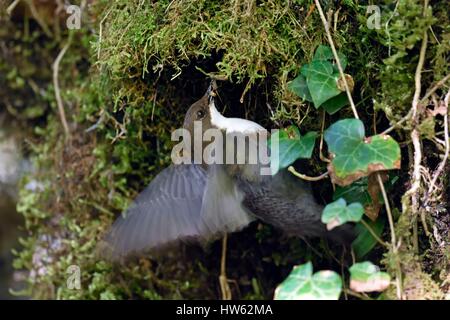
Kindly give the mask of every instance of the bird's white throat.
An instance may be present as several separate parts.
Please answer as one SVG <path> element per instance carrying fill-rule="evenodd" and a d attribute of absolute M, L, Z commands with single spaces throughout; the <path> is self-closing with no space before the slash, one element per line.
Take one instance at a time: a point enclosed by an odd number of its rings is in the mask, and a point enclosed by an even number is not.
<path fill-rule="evenodd" d="M 228 133 L 233 132 L 238 132 L 249 133 L 264 130 L 264 128 L 255 122 L 244 119 L 238 118 L 228 118 L 223 116 L 217 109 L 213 100 L 212 100 L 209 105 L 211 121 L 212 125 L 222 130 L 224 130 Z"/>

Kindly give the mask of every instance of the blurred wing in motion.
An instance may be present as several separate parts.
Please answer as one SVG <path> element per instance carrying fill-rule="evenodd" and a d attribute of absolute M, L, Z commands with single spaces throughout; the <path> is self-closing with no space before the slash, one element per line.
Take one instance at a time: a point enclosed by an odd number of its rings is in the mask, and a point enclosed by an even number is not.
<path fill-rule="evenodd" d="M 124 215 L 119 217 L 113 225 L 101 247 L 102 254 L 113 260 L 120 260 L 132 253 L 138 253 L 152 249 L 156 249 L 177 240 L 199 239 L 204 240 L 209 240 L 224 232 L 233 231 L 246 225 L 251 221 L 245 211 L 234 211 L 240 207 L 243 196 L 238 193 L 232 188 L 221 193 L 219 179 L 225 177 L 215 171 L 209 173 L 199 165 L 189 164 L 187 165 L 173 165 L 163 170 L 136 199 Z M 232 184 L 231 180 L 226 180 L 225 186 Z M 233 213 L 228 218 L 221 215 Z M 220 199 L 223 193 L 224 198 Z"/>
<path fill-rule="evenodd" d="M 211 165 L 208 169 L 208 175 L 201 213 L 203 233 L 210 235 L 222 234 L 228 232 L 233 232 L 241 229 L 246 226 L 255 219 L 251 213 L 244 207 L 243 202 L 245 195 L 238 187 L 234 180 L 228 173 L 225 165 Z"/>
<path fill-rule="evenodd" d="M 106 237 L 107 249 L 107 256 L 115 260 L 123 258 L 131 253 L 136 253 L 162 245 L 178 239 L 198 236 L 201 232 L 200 225 L 200 214 L 207 173 L 200 165 L 172 165 L 157 175 L 145 190 L 141 192 L 125 213 L 116 220 Z"/>

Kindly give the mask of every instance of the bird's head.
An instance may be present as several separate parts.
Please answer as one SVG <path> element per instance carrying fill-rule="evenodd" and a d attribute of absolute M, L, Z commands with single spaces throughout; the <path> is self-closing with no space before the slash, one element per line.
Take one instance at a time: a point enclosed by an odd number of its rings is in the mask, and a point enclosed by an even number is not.
<path fill-rule="evenodd" d="M 208 129 L 212 127 L 211 118 L 212 109 L 215 108 L 214 99 L 216 95 L 216 91 L 217 87 L 216 83 L 213 79 L 206 92 L 202 98 L 191 105 L 186 114 L 184 119 L 183 128 L 189 131 L 192 137 L 194 132 L 194 122 L 199 120 L 202 124 L 202 132 L 204 132 Z"/>

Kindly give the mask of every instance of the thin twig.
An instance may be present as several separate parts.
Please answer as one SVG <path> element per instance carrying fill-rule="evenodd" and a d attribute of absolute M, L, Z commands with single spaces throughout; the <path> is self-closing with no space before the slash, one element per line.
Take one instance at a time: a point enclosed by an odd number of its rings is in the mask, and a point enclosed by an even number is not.
<path fill-rule="evenodd" d="M 412 114 L 412 109 L 410 109 L 410 110 L 407 115 L 406 115 L 393 125 L 381 133 L 383 135 L 385 135 L 389 133 L 402 124 L 408 120 L 409 120 Z"/>
<path fill-rule="evenodd" d="M 63 102 L 61 96 L 58 78 L 59 70 L 59 66 L 62 59 L 64 55 L 70 46 L 71 42 L 70 36 L 68 41 L 58 55 L 54 62 L 52 66 L 53 70 L 53 81 L 56 99 L 60 118 L 65 132 L 66 138 L 70 138 L 70 130 L 67 121 L 64 108 Z"/>
<path fill-rule="evenodd" d="M 417 117 L 417 113 L 421 91 L 421 75 L 425 59 L 426 47 L 427 49 L 428 35 L 426 31 L 425 31 L 423 35 L 422 43 L 420 51 L 419 60 L 416 68 L 415 79 L 415 90 L 413 98 L 412 106 L 413 112 L 412 118 L 414 119 Z"/>
<path fill-rule="evenodd" d="M 397 256 L 398 252 L 397 242 L 396 237 L 393 217 L 390 206 L 389 202 L 383 182 L 378 172 L 376 175 L 382 194 L 385 204 L 386 211 L 388 218 L 391 236 L 391 241 L 392 251 L 395 256 Z M 401 266 L 396 258 L 396 280 L 397 298 L 402 300 L 402 279 Z"/>
<path fill-rule="evenodd" d="M 384 200 L 388 218 L 391 234 L 391 243 L 393 248 L 397 247 L 396 246 L 396 238 L 394 226 L 394 222 L 393 217 L 388 199 L 387 194 L 384 187 L 383 182 L 379 174 L 376 174 L 377 178 L 382 194 Z"/>
<path fill-rule="evenodd" d="M 411 120 L 414 127 L 411 133 L 411 137 L 414 149 L 414 160 L 412 178 L 412 184 L 409 190 L 405 193 L 405 197 L 411 196 L 413 211 L 416 212 L 418 205 L 418 197 L 417 192 L 420 187 L 421 179 L 420 167 L 422 160 L 422 153 L 420 141 L 420 134 L 417 127 L 418 116 L 417 111 L 418 113 L 419 100 L 421 92 L 421 75 L 425 59 L 425 55 L 428 41 L 427 31 L 425 29 L 423 36 L 418 63 L 416 68 L 415 77 L 415 90 L 412 105 L 412 111 Z M 429 1 L 425 1 L 425 9 Z M 403 211 L 407 210 L 403 207 Z"/>
<path fill-rule="evenodd" d="M 448 109 L 450 94 L 450 90 L 449 90 L 446 95 L 444 101 L 445 110 L 444 121 L 444 127 L 445 151 L 443 159 L 440 164 L 437 170 L 434 172 L 433 177 L 429 186 L 428 193 L 429 196 L 432 193 L 435 186 L 437 180 L 441 175 L 441 174 L 444 169 L 448 159 L 450 150 L 449 134 L 448 123 Z M 427 200 L 425 206 L 427 205 L 428 199 Z"/>
<path fill-rule="evenodd" d="M 448 74 L 434 85 L 424 96 L 420 101 L 419 104 L 421 104 L 425 103 L 428 98 L 438 89 L 446 83 L 450 78 L 450 74 Z M 402 118 L 397 122 L 394 124 L 389 128 L 382 132 L 382 134 L 387 134 L 392 131 L 399 126 L 410 119 L 413 113 L 413 109 L 410 109 L 408 113 Z"/>
<path fill-rule="evenodd" d="M 171 6 L 174 2 L 176 0 L 172 0 L 166 8 L 165 11 L 165 13 L 167 13 Z"/>
<path fill-rule="evenodd" d="M 221 266 L 221 272 L 219 277 L 219 281 L 221 289 L 222 295 L 222 300 L 231 300 L 232 296 L 231 294 L 231 290 L 229 286 L 226 274 L 226 266 L 227 244 L 227 234 L 225 234 L 222 241 Z"/>
<path fill-rule="evenodd" d="M 417 209 L 418 201 L 416 193 L 419 190 L 421 181 L 421 175 L 420 170 L 422 159 L 422 153 L 420 139 L 420 134 L 417 128 L 414 128 L 411 133 L 411 138 L 414 150 L 412 181 L 411 187 L 404 195 L 408 197 L 412 195 L 413 206 Z"/>
<path fill-rule="evenodd" d="M 347 80 L 343 71 L 343 69 L 332 38 L 329 28 L 329 24 L 324 14 L 319 0 L 315 0 L 315 3 L 319 12 L 319 14 L 323 23 L 327 38 L 333 53 L 337 66 L 339 70 L 340 76 L 344 84 L 345 89 L 355 118 L 359 120 L 359 117 L 351 93 Z"/>
<path fill-rule="evenodd" d="M 450 78 L 450 74 L 447 74 L 446 76 L 439 81 L 429 90 L 427 92 L 421 100 L 421 103 L 425 102 L 425 100 L 429 98 L 435 91 L 447 82 Z"/>
<path fill-rule="evenodd" d="M 321 135 L 319 150 L 319 157 L 321 161 L 329 163 L 332 161 L 323 155 L 323 147 L 324 135 L 325 117 L 325 111 L 323 111 L 322 114 Z"/>
<path fill-rule="evenodd" d="M 39 24 L 46 35 L 46 36 L 50 38 L 53 36 L 52 33 L 46 23 L 39 14 L 35 5 L 33 1 L 31 0 L 26 0 L 26 2 L 29 8 L 32 15 L 38 24 Z"/>
<path fill-rule="evenodd" d="M 102 19 L 99 25 L 99 36 L 97 52 L 97 60 L 100 60 L 101 46 L 102 40 L 103 28 L 103 24 L 109 15 L 112 9 L 113 8 L 111 8 Z"/>
<path fill-rule="evenodd" d="M 16 0 L 10 4 L 6 10 L 7 13 L 10 17 L 12 13 L 12 12 L 15 8 L 20 2 L 22 0 Z"/>
<path fill-rule="evenodd" d="M 356 292 L 350 289 L 345 289 L 346 294 L 353 296 L 362 300 L 373 300 L 373 299 L 367 296 Z"/>
<path fill-rule="evenodd" d="M 361 223 L 377 241 L 378 242 L 382 245 L 386 247 L 389 247 L 389 244 L 382 240 L 374 231 L 367 222 L 362 219 L 363 220 L 360 220 Z"/>
<path fill-rule="evenodd" d="M 328 177 L 328 172 L 326 172 L 316 177 L 311 177 L 297 172 L 293 166 L 289 166 L 288 169 L 289 173 L 290 172 L 299 178 L 309 181 L 318 181 Z"/>

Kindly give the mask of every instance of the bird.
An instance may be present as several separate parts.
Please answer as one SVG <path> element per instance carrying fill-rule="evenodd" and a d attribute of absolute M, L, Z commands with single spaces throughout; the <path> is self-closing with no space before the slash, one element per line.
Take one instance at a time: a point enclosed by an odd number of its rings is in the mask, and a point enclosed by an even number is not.
<path fill-rule="evenodd" d="M 193 156 L 194 147 L 185 145 L 188 155 L 183 163 L 173 164 L 162 170 L 136 198 L 124 214 L 120 215 L 109 230 L 103 242 L 103 251 L 111 260 L 122 260 L 134 254 L 157 251 L 179 242 L 193 242 L 207 243 L 226 234 L 242 230 L 253 221 L 258 219 L 273 226 L 288 235 L 305 238 L 314 237 L 325 237 L 339 243 L 348 243 L 353 237 L 353 227 L 345 224 L 328 232 L 321 220 L 323 206 L 316 201 L 308 184 L 293 175 L 285 169 L 274 175 L 260 174 L 261 163 L 248 163 L 249 154 L 246 154 L 244 164 L 210 163 L 205 158 L 196 163 Z M 213 80 L 204 95 L 187 109 L 183 124 L 183 128 L 191 137 L 195 137 L 195 123 L 201 124 L 202 134 L 212 129 L 221 133 L 225 139 L 236 134 L 253 135 L 264 132 L 264 128 L 257 123 L 246 119 L 225 117 L 218 111 L 215 103 L 217 84 Z M 246 143 L 256 143 L 259 148 L 265 147 L 260 140 L 251 139 Z M 202 140 L 201 151 L 205 151 L 206 143 Z M 231 151 L 226 145 L 223 157 Z"/>

